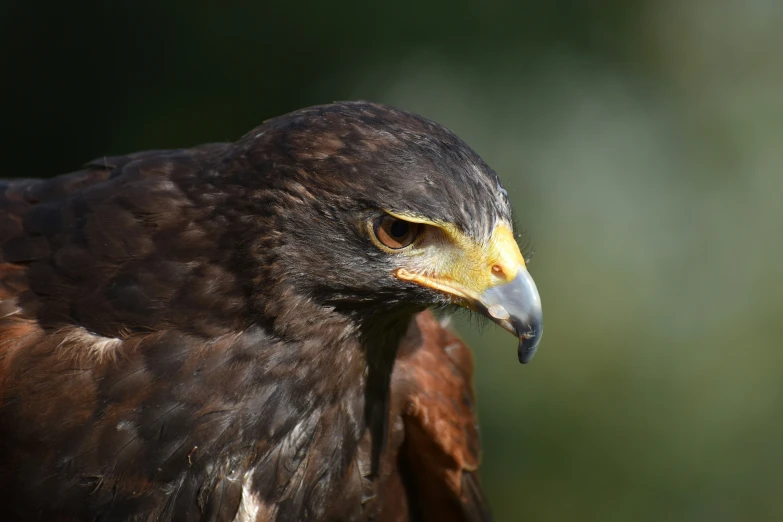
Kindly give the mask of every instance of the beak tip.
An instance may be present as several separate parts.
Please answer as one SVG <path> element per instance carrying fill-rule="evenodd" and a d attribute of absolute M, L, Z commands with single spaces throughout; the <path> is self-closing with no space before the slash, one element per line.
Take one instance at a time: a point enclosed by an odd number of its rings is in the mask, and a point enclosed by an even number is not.
<path fill-rule="evenodd" d="M 518 359 L 521 364 L 526 364 L 530 362 L 535 354 L 537 350 L 537 344 L 533 346 L 527 346 L 524 340 L 519 344 L 518 351 Z"/>
<path fill-rule="evenodd" d="M 532 332 L 520 335 L 519 339 L 518 354 L 518 359 L 521 364 L 526 364 L 530 362 L 538 349 L 541 337 L 541 328 L 535 328 Z"/>

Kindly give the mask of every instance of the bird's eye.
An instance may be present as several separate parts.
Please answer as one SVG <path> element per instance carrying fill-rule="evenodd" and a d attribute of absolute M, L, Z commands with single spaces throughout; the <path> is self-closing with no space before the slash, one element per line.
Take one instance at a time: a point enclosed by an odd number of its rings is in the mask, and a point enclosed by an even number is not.
<path fill-rule="evenodd" d="M 378 241 L 386 247 L 395 250 L 404 248 L 410 245 L 418 237 L 421 226 L 417 223 L 409 222 L 389 215 L 385 215 L 376 220 L 373 227 L 373 231 Z"/>

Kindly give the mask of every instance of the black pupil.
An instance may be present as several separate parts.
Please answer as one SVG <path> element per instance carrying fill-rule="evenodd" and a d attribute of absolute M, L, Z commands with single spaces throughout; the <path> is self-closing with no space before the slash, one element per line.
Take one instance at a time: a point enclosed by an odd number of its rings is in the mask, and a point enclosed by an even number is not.
<path fill-rule="evenodd" d="M 395 220 L 391 226 L 390 229 L 391 236 L 395 238 L 400 238 L 405 237 L 408 233 L 409 229 L 409 225 L 407 222 L 400 220 Z"/>

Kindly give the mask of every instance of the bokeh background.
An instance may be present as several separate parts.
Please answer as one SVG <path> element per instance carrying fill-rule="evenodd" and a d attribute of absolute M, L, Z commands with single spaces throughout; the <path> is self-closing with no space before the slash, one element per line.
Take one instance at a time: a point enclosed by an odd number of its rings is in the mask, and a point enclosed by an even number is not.
<path fill-rule="evenodd" d="M 538 357 L 527 368 L 517 364 L 514 340 L 494 326 L 482 330 L 457 324 L 476 352 L 476 383 L 485 448 L 483 478 L 498 521 L 783 521 L 783 269 L 783 3 L 778 0 L 413 1 L 219 2 L 28 2 L 3 0 L 0 4 L 0 94 L 3 176 L 48 176 L 74 169 L 100 155 L 235 139 L 268 117 L 313 104 L 359 98 L 392 104 L 443 122 L 470 143 L 502 177 L 512 197 L 519 223 L 536 253 L 531 267 L 545 304 L 546 331 Z"/>

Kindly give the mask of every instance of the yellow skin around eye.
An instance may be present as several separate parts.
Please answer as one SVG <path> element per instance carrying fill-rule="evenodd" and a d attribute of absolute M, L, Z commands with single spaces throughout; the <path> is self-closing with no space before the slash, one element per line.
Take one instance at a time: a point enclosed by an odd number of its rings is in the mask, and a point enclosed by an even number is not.
<path fill-rule="evenodd" d="M 409 246 L 400 250 L 391 250 L 379 245 L 384 250 L 399 254 L 399 267 L 395 273 L 396 277 L 462 298 L 473 299 L 491 287 L 507 282 L 515 278 L 520 268 L 525 269 L 525 261 L 514 238 L 510 225 L 500 221 L 496 226 L 489 240 L 484 243 L 477 243 L 449 223 L 439 223 L 417 216 L 388 212 L 392 216 L 408 221 L 425 225 L 419 237 Z"/>

